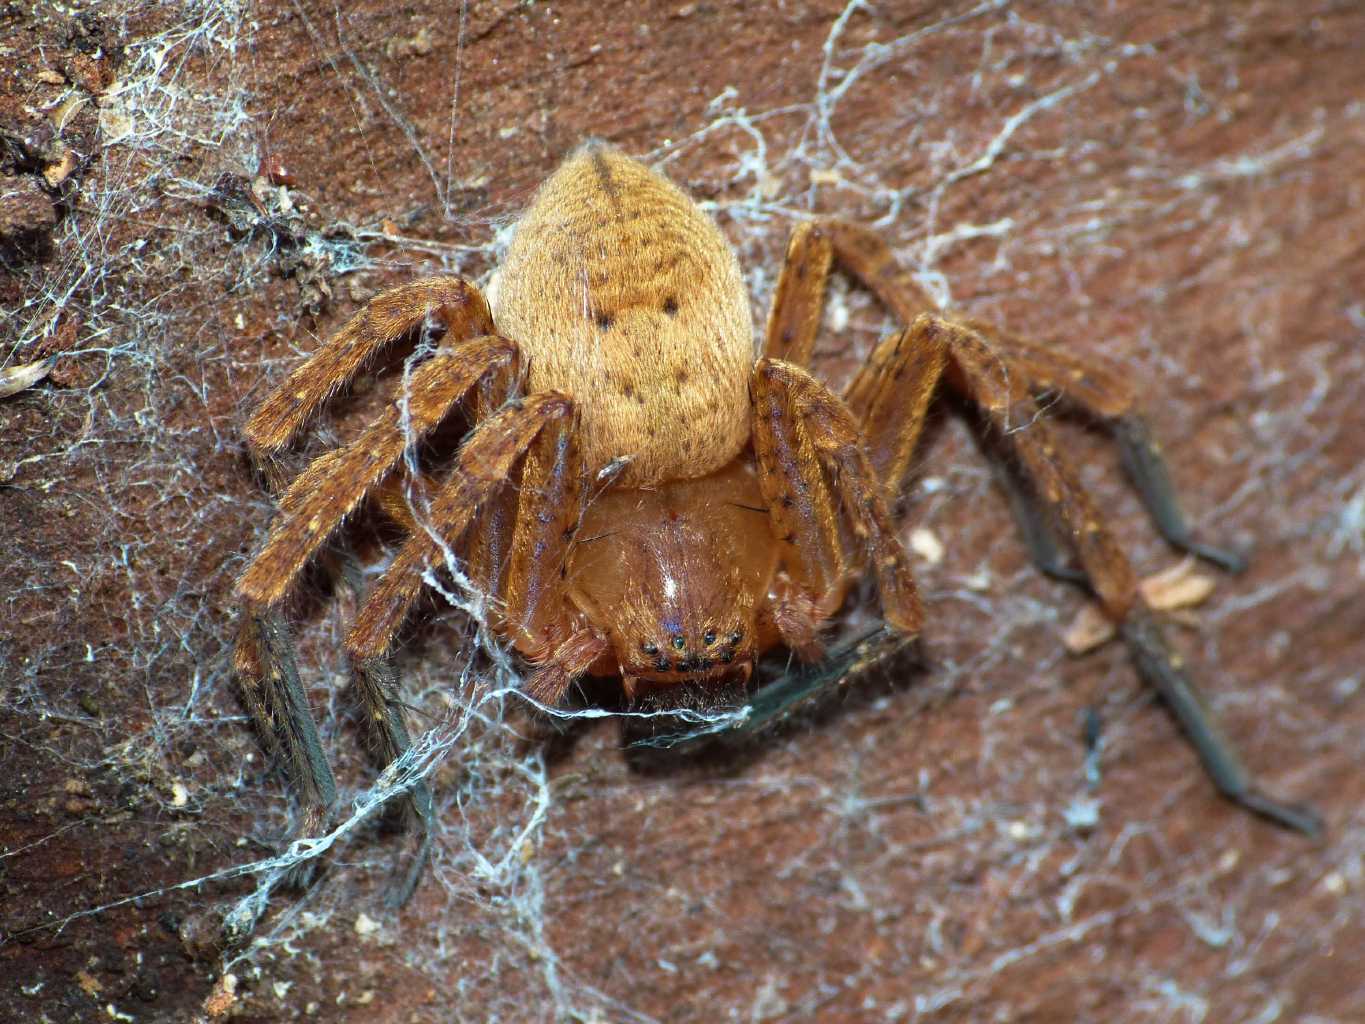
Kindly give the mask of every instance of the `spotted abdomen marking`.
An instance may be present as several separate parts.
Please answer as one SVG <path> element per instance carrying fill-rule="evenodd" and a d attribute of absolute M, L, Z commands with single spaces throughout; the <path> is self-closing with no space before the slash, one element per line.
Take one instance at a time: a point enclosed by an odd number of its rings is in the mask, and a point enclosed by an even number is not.
<path fill-rule="evenodd" d="M 569 160 L 543 185 L 517 227 L 492 294 L 493 316 L 500 332 L 518 342 L 528 361 L 530 390 L 560 389 L 573 397 L 580 410 L 584 451 L 591 472 L 624 455 L 632 459 L 620 482 L 627 487 L 702 476 L 736 457 L 749 437 L 748 377 L 753 363 L 753 335 L 747 297 L 735 255 L 716 225 L 685 193 L 637 161 L 608 148 L 589 145 Z"/>

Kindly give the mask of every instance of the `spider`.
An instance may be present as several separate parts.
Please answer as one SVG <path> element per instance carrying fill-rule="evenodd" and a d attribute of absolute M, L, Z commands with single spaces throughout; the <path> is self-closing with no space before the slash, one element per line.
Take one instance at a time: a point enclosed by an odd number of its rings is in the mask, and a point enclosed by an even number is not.
<path fill-rule="evenodd" d="M 925 616 L 890 509 L 905 477 L 932 397 L 945 387 L 979 409 L 1022 481 L 1014 502 L 1035 559 L 1044 570 L 1083 582 L 1117 626 L 1142 677 L 1162 695 L 1225 797 L 1284 826 L 1314 835 L 1320 824 L 1312 809 L 1270 799 L 1242 766 L 1136 588 L 1135 573 L 1038 412 L 1035 397 L 1047 391 L 1110 427 L 1154 524 L 1172 545 L 1235 571 L 1238 557 L 1195 540 L 1180 512 L 1169 476 L 1123 375 L 977 322 L 938 315 L 876 233 L 834 219 L 800 223 L 791 235 L 757 360 L 745 287 L 736 256 L 713 221 L 681 190 L 642 164 L 601 143 L 580 148 L 543 184 L 519 223 L 487 297 L 460 277 L 431 277 L 382 292 L 259 404 L 245 430 L 257 461 L 271 466 L 328 400 L 395 341 L 423 328 L 443 330 L 441 344 L 406 376 L 400 393 L 355 441 L 315 458 L 286 488 L 266 542 L 236 587 L 247 608 L 235 661 L 249 708 L 265 734 L 276 739 L 304 806 L 304 832 L 324 823 L 336 791 L 296 670 L 281 605 L 340 524 L 370 495 L 406 529 L 405 541 L 360 607 L 344 643 L 387 761 L 410 745 L 388 652 L 430 569 L 454 549 L 471 579 L 493 597 L 489 624 L 532 666 L 524 689 L 552 706 L 582 675 L 618 676 L 630 700 L 643 688 L 747 679 L 759 655 L 781 645 L 808 661 L 822 656 L 821 631 L 863 573 L 873 575 L 888 629 L 918 635 Z M 835 262 L 868 287 L 905 327 L 880 342 L 840 397 L 807 369 L 821 319 L 826 282 Z M 448 467 L 425 468 L 412 455 L 460 407 L 474 422 Z M 411 793 L 414 811 L 430 816 L 430 796 L 421 785 Z M 1078 567 L 1070 569 L 1054 537 L 1060 527 Z"/>

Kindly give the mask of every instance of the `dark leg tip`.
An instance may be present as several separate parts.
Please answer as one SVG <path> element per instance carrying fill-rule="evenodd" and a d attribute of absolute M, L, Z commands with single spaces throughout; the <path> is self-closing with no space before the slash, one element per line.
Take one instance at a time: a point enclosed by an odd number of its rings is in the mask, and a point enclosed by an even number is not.
<path fill-rule="evenodd" d="M 430 833 L 424 830 L 419 842 L 418 848 L 411 856 L 403 855 L 396 859 L 393 872 L 385 891 L 384 904 L 391 909 L 400 909 L 412 898 L 429 862 L 432 842 Z"/>
<path fill-rule="evenodd" d="M 1230 550 L 1192 542 L 1184 547 L 1189 552 L 1231 574 L 1239 574 L 1245 571 L 1248 565 L 1246 557 L 1240 553 Z"/>
<path fill-rule="evenodd" d="M 386 906 L 392 909 L 401 908 L 411 899 L 429 862 L 434 830 L 434 811 L 430 789 L 425 782 L 419 782 L 412 790 L 407 800 L 407 815 L 418 838 L 417 849 L 411 853 L 401 853 L 396 857 L 391 877 L 386 889 L 384 900 Z"/>
<path fill-rule="evenodd" d="M 1078 586 L 1093 593 L 1088 575 L 1083 571 L 1068 564 L 1057 562 L 1036 562 L 1037 568 L 1045 575 L 1058 581 Z"/>
<path fill-rule="evenodd" d="M 287 870 L 282 880 L 284 886 L 297 892 L 302 892 L 308 889 L 318 876 L 321 866 L 319 857 L 314 856 L 306 858 Z"/>
<path fill-rule="evenodd" d="M 1233 797 L 1240 805 L 1280 826 L 1300 833 L 1310 838 L 1319 838 L 1325 830 L 1325 822 L 1313 808 L 1303 805 L 1282 802 L 1271 798 L 1255 789 Z"/>

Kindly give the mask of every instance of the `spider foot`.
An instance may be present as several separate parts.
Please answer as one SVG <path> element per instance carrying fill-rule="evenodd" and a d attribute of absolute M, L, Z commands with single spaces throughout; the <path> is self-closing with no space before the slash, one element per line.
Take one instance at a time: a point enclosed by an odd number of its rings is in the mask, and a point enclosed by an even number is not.
<path fill-rule="evenodd" d="M 1245 571 L 1248 565 L 1246 556 L 1236 551 L 1195 542 L 1189 542 L 1179 546 L 1189 553 L 1205 560 L 1223 570 L 1232 574 L 1239 574 Z"/>
<path fill-rule="evenodd" d="M 313 806 L 304 811 L 302 820 L 284 845 L 285 854 L 300 858 L 284 871 L 278 884 L 301 892 L 311 886 L 317 878 L 323 864 L 323 849 L 309 849 L 310 845 L 329 832 L 332 826 L 332 815 L 329 807 Z"/>
<path fill-rule="evenodd" d="M 1280 801 L 1265 794 L 1258 789 L 1253 788 L 1231 798 L 1242 807 L 1281 826 L 1298 832 L 1311 838 L 1319 838 L 1325 830 L 1325 820 L 1316 810 L 1307 805 Z"/>
<path fill-rule="evenodd" d="M 1171 544 L 1180 550 L 1193 554 L 1230 573 L 1241 573 L 1248 565 L 1244 556 L 1230 549 L 1204 544 L 1195 540 L 1180 508 L 1174 485 L 1160 450 L 1143 421 L 1130 414 L 1115 422 L 1114 435 L 1119 447 L 1121 460 L 1159 532 Z"/>
<path fill-rule="evenodd" d="M 1251 772 L 1244 767 L 1235 748 L 1220 729 L 1202 694 L 1168 647 L 1150 612 L 1142 608 L 1132 613 L 1119 627 L 1141 676 L 1157 691 L 1186 734 L 1214 785 L 1225 798 L 1279 825 L 1312 837 L 1320 835 L 1324 827 L 1321 817 L 1310 807 L 1278 801 L 1263 793 Z"/>
<path fill-rule="evenodd" d="M 419 781 L 412 789 L 408 797 L 402 801 L 402 814 L 406 831 L 416 840 L 395 855 L 384 897 L 385 905 L 392 909 L 401 908 L 411 899 L 429 863 L 434 839 L 435 816 L 431 791 L 425 781 Z"/>

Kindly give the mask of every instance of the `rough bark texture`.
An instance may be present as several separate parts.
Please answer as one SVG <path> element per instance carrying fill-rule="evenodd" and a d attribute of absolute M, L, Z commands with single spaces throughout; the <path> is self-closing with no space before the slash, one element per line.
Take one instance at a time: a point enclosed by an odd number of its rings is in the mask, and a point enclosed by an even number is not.
<path fill-rule="evenodd" d="M 77 19 L 13 3 L 0 20 L 0 369 L 56 357 L 50 376 L 0 403 L 0 1018 L 7 1020 L 479 1021 L 658 1020 L 1357 1021 L 1365 1018 L 1363 584 L 1365 580 L 1365 10 L 1350 2 L 1037 4 L 839 3 L 325 3 L 104 4 Z M 251 876 L 220 875 L 269 855 L 289 829 L 290 797 L 249 727 L 229 673 L 233 578 L 264 535 L 271 504 L 246 464 L 239 430 L 254 401 L 377 290 L 437 269 L 481 277 L 495 264 L 500 232 L 555 163 L 589 134 L 646 157 L 709 203 L 740 253 L 760 316 L 791 224 L 814 212 L 874 221 L 938 297 L 975 316 L 1121 362 L 1139 382 L 1191 514 L 1205 535 L 1251 551 L 1250 571 L 1225 580 L 1175 639 L 1248 759 L 1274 790 L 1316 802 L 1330 823 L 1319 843 L 1279 832 L 1221 802 L 1117 646 L 1068 660 L 1059 641 L 1082 598 L 1029 567 L 984 454 L 952 407 L 934 420 L 906 497 L 906 526 L 936 537 L 943 556 L 915 560 L 928 605 L 927 667 L 873 675 L 829 707 L 737 749 L 652 760 L 624 750 L 619 722 L 586 718 L 547 741 L 485 655 L 461 678 L 472 633 L 464 615 L 434 601 L 398 659 L 405 691 L 430 735 L 440 827 L 432 870 L 401 913 L 382 906 L 388 862 L 405 841 L 368 823 L 345 830 L 306 893 L 275 892 L 249 947 L 224 952 L 198 939 L 254 889 Z M 338 651 L 355 600 L 320 572 L 296 612 L 304 677 L 348 801 L 376 782 Z M 1100 434 L 1062 423 L 1084 475 L 1144 574 L 1170 564 Z M 891 325 L 867 296 L 838 283 L 816 363 L 837 378 Z M 395 373 L 340 404 L 327 430 L 352 437 Z M 1089 789 L 1080 714 L 1089 706 L 1103 719 L 1099 788 Z M 368 562 L 382 557 L 384 536 L 359 523 L 354 537 Z"/>

